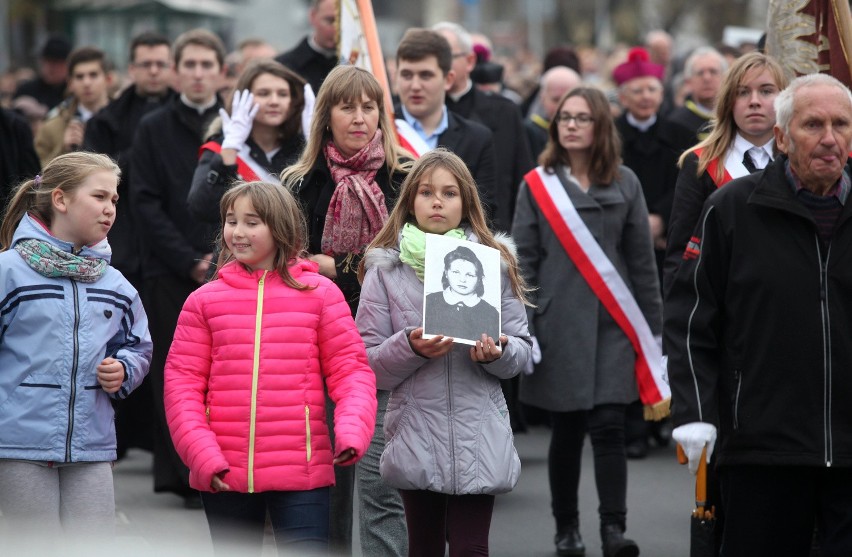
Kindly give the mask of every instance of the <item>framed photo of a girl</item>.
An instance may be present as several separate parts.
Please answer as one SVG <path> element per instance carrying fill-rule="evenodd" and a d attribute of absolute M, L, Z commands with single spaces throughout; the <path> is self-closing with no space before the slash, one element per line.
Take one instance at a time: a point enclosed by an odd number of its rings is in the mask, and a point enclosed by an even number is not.
<path fill-rule="evenodd" d="M 453 338 L 454 342 L 474 345 L 485 334 L 495 340 L 500 337 L 500 256 L 498 250 L 471 242 L 439 235 L 427 234 L 424 281 L 425 290 L 429 293 L 424 296 L 424 339 L 440 335 Z"/>

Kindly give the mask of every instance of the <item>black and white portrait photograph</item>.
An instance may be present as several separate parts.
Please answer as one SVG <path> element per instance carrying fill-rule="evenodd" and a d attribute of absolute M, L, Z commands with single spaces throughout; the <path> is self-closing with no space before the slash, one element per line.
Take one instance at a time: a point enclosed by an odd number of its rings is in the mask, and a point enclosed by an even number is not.
<path fill-rule="evenodd" d="M 471 242 L 427 233 L 426 238 L 424 289 L 424 339 L 439 335 L 452 337 L 455 342 L 474 345 L 485 333 L 496 341 L 500 334 L 500 255 L 498 250 Z"/>

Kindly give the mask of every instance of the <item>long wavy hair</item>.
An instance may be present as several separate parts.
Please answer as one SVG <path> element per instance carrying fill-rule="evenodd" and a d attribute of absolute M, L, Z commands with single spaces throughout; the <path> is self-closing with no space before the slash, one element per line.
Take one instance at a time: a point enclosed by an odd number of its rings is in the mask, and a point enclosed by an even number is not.
<path fill-rule="evenodd" d="M 223 196 L 220 203 L 220 216 L 223 227 L 217 240 L 220 252 L 217 264 L 219 268 L 236 259 L 224 239 L 224 225 L 228 211 L 232 210 L 236 201 L 244 196 L 250 201 L 255 212 L 263 223 L 269 228 L 276 250 L 273 262 L 274 269 L 288 286 L 298 290 L 304 290 L 312 288 L 295 280 L 290 273 L 289 268 L 297 258 L 305 257 L 307 230 L 306 223 L 299 204 L 289 190 L 277 184 L 256 181 L 254 182 L 236 182 Z"/>
<path fill-rule="evenodd" d="M 68 195 L 72 196 L 86 178 L 96 172 L 105 170 L 113 173 L 120 179 L 121 171 L 117 164 L 106 155 L 80 151 L 60 155 L 49 162 L 44 168 L 41 175 L 24 181 L 17 186 L 6 208 L 0 228 L 0 252 L 8 250 L 11 246 L 15 230 L 25 214 L 29 213 L 47 226 L 51 226 L 54 217 L 51 193 L 57 189 Z"/>
<path fill-rule="evenodd" d="M 513 293 L 524 303 L 529 305 L 527 294 L 530 290 L 520 272 L 517 257 L 510 248 L 496 239 L 487 224 L 476 184 L 466 164 L 455 154 L 445 148 L 438 148 L 428 152 L 416 161 L 401 186 L 399 197 L 385 224 L 367 249 L 378 248 L 394 248 L 398 246 L 400 232 L 407 222 L 417 225 L 414 215 L 414 203 L 419 186 L 424 179 L 430 178 L 435 169 L 441 168 L 453 175 L 459 185 L 462 207 L 462 222 L 470 226 L 480 244 L 498 249 L 507 267 Z M 362 283 L 366 270 L 363 258 L 358 267 L 358 279 Z"/>
<path fill-rule="evenodd" d="M 353 66 L 339 65 L 330 72 L 324 81 L 317 95 L 311 127 L 304 150 L 297 162 L 283 171 L 281 177 L 281 183 L 291 189 L 297 185 L 311 170 L 318 159 L 323 156 L 323 148 L 328 141 L 333 139 L 330 129 L 332 109 L 341 102 L 360 101 L 364 95 L 376 103 L 379 114 L 378 129 L 382 129 L 382 140 L 387 167 L 390 175 L 399 170 L 405 171 L 410 168 L 413 156 L 397 144 L 394 127 L 386 112 L 384 93 L 379 83 L 374 76 L 364 69 Z"/>
<path fill-rule="evenodd" d="M 560 143 L 558 129 L 559 123 L 557 117 L 566 101 L 575 96 L 583 98 L 587 102 L 593 120 L 592 124 L 594 132 L 590 152 L 589 179 L 597 185 L 610 185 L 619 175 L 618 170 L 621 163 L 621 141 L 610 110 L 609 103 L 604 94 L 596 88 L 580 86 L 571 90 L 562 98 L 548 128 L 548 141 L 538 160 L 547 172 L 554 173 L 557 165 L 571 166 L 567 151 Z"/>
<path fill-rule="evenodd" d="M 677 164 L 682 167 L 688 154 L 700 149 L 701 153 L 698 158 L 697 176 L 701 176 L 707 169 L 711 161 L 725 156 L 734 141 L 738 128 L 734 120 L 733 112 L 738 89 L 749 72 L 753 70 L 761 71 L 768 69 L 780 91 L 787 87 L 787 79 L 782 68 L 773 58 L 758 52 L 751 52 L 740 57 L 733 63 L 725 75 L 719 92 L 709 135 L 703 140 L 683 153 Z M 724 165 L 719 163 L 714 180 L 722 180 L 725 172 Z"/>

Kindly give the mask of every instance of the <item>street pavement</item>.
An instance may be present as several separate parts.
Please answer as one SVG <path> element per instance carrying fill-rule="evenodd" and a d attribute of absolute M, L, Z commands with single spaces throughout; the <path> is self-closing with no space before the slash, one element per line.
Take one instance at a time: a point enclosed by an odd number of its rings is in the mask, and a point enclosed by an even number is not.
<path fill-rule="evenodd" d="M 127 557 L 189 557 L 210 555 L 212 551 L 203 510 L 186 510 L 180 497 L 152 492 L 151 455 L 143 451 L 131 450 L 128 456 L 116 464 L 114 472 L 117 512 L 117 539 L 113 543 L 79 553 L 91 557 L 104 555 Z M 678 465 L 672 448 L 652 448 L 647 459 L 628 462 L 628 536 L 638 543 L 643 557 L 686 557 L 688 552 L 689 515 L 693 505 L 693 481 L 686 468 Z M 547 471 L 548 429 L 536 426 L 530 432 L 516 435 L 516 444 L 523 466 L 520 480 L 514 491 L 497 497 L 490 534 L 490 548 L 492 557 L 555 557 L 553 541 L 555 526 L 551 515 Z M 580 491 L 581 533 L 586 544 L 588 557 L 601 557 L 597 515 L 597 499 L 590 443 L 586 441 Z M 353 556 L 360 557 L 356 517 Z M 276 555 L 268 539 L 262 556 L 269 557 Z"/>

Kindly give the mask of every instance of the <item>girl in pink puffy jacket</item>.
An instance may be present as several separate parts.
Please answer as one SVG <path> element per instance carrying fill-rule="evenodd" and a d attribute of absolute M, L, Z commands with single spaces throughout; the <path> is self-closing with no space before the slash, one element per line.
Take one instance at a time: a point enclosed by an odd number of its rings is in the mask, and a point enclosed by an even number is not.
<path fill-rule="evenodd" d="M 200 490 L 215 550 L 245 553 L 248 547 L 261 554 L 265 516 L 269 514 L 279 550 L 302 555 L 325 554 L 328 545 L 329 487 L 334 484 L 334 465 L 352 465 L 362 457 L 372 437 L 376 412 L 375 377 L 368 364 L 365 349 L 343 296 L 333 282 L 317 273 L 317 264 L 300 258 L 305 245 L 305 225 L 298 204 L 285 187 L 256 181 L 235 185 L 221 200 L 222 230 L 218 277 L 191 294 L 182 309 L 166 365 L 165 378 L 166 415 L 176 449 L 190 470 L 190 486 Z M 333 448 L 325 417 L 325 388 L 335 404 Z"/>

